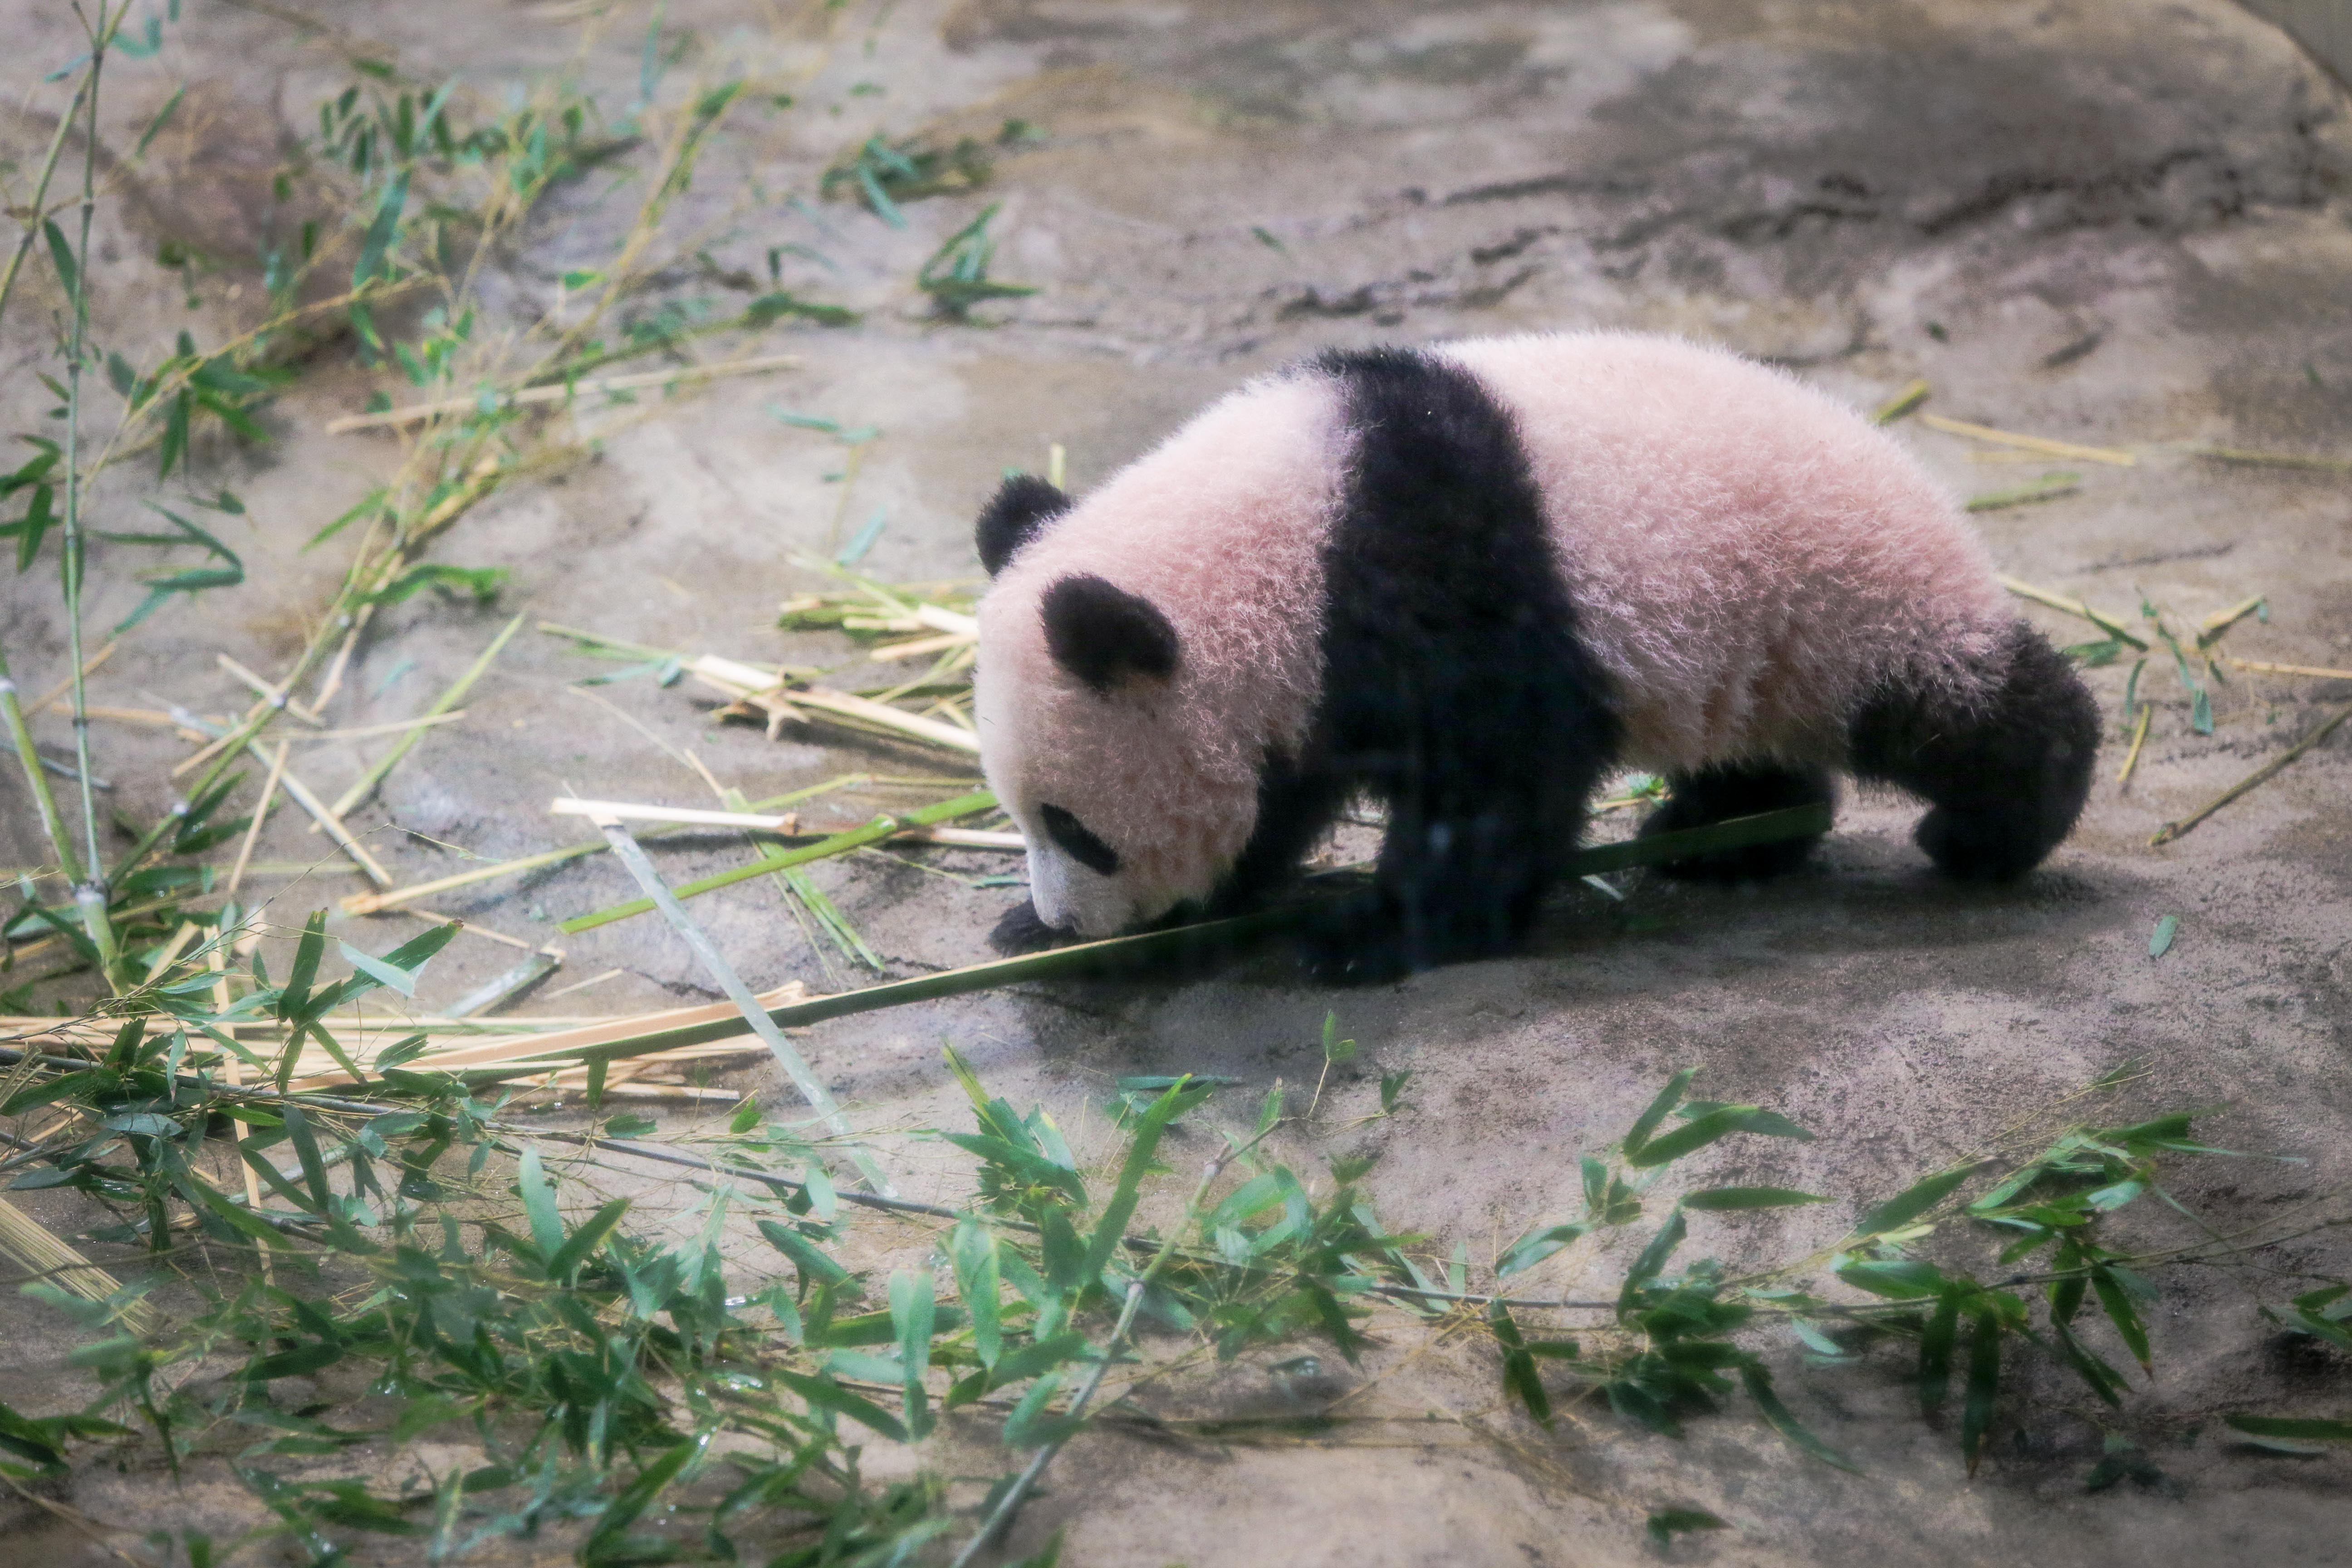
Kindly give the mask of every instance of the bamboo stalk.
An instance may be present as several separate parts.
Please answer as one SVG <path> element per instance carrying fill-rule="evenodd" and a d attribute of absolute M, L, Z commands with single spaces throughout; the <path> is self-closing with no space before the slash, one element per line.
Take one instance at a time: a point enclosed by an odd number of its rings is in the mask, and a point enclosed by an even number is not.
<path fill-rule="evenodd" d="M 35 717 L 56 704 L 72 689 L 73 678 L 69 676 L 59 681 L 47 693 L 26 710 L 27 717 Z M 119 639 L 110 640 L 82 665 L 81 673 L 85 679 L 106 662 L 120 646 Z"/>
<path fill-rule="evenodd" d="M 2188 448 L 2188 455 L 2231 465 L 2277 467 L 2332 472 L 2352 472 L 2352 459 L 2331 458 L 2221 447 Z"/>
<path fill-rule="evenodd" d="M 2005 575 L 1996 579 L 2011 594 L 2089 621 L 2116 638 L 2141 651 L 2147 651 L 2150 645 L 2129 630 L 2120 619 L 2090 607 L 2084 601 L 2067 597 Z"/>
<path fill-rule="evenodd" d="M 462 721 L 470 710 L 464 709 L 455 709 L 445 712 L 432 713 L 404 720 L 354 727 L 324 730 L 293 738 L 305 742 L 347 741 L 371 738 L 436 727 Z"/>
<path fill-rule="evenodd" d="M 797 1027 L 839 1017 L 1017 984 L 1122 972 L 1169 959 L 1189 960 L 1299 924 L 1313 913 L 1316 904 L 1299 903 L 1216 921 L 1054 949 L 768 1008 L 770 1016 L 780 1027 Z M 1832 808 L 1824 803 L 1777 811 L 1584 849 L 1566 858 L 1559 872 L 1562 880 L 1671 862 L 1697 855 L 1820 835 L 1832 826 Z M 611 1059 L 728 1037 L 740 1030 L 723 1019 L 713 1022 L 680 1019 L 639 1020 L 653 1026 L 634 1031 L 627 1021 L 601 1026 L 598 1037 L 567 1037 L 556 1050 L 552 1037 L 536 1043 L 541 1051 Z M 761 863 L 745 875 L 772 868 Z"/>
<path fill-rule="evenodd" d="M 520 874 L 609 850 L 609 846 L 600 838 L 503 862 L 389 892 L 354 896 L 341 902 L 345 913 L 366 914 L 404 907 L 415 900 L 504 876 Z M 856 784 L 879 782 L 872 774 L 849 774 L 760 802 L 754 805 L 784 805 Z"/>
<path fill-rule="evenodd" d="M 2326 740 L 2352 712 L 2352 707 L 2344 708 L 2316 725 L 2276 758 L 2244 777 L 2189 816 L 2164 825 L 2148 839 L 2149 847 L 2158 847 L 2178 840 L 2226 805 L 2254 789 Z"/>
<path fill-rule="evenodd" d="M 393 881 L 389 874 L 352 835 L 336 812 L 327 805 L 291 771 L 279 768 L 280 782 L 287 794 L 313 818 L 316 823 L 379 889 L 390 889 Z M 257 741 L 247 741 L 247 749 L 257 761 L 268 763 Z"/>
<path fill-rule="evenodd" d="M 2002 430 L 1933 414 L 1919 414 L 1917 422 L 1937 431 L 2051 455 L 2120 467 L 2134 467 L 2137 459 L 2132 453 L 2117 449 L 2086 446 Z"/>
<path fill-rule="evenodd" d="M 771 695 L 796 709 L 814 709 L 906 734 L 950 750 L 977 755 L 977 737 L 955 727 L 922 718 L 870 699 L 819 688 L 785 689 L 782 675 L 716 656 L 707 655 L 681 661 L 688 671 L 722 693 L 741 700 Z"/>
<path fill-rule="evenodd" d="M 1899 390 L 1875 410 L 1872 416 L 1872 424 L 1886 426 L 1915 411 L 1928 399 L 1931 392 L 1930 384 L 1924 378 L 1916 378 Z"/>
<path fill-rule="evenodd" d="M 786 837 L 825 837 L 833 833 L 803 828 L 797 812 L 780 816 L 685 807 L 673 807 L 562 797 L 550 802 L 551 814 L 593 818 L 604 815 L 622 821 L 742 828 Z M 889 837 L 895 841 L 922 842 L 965 847 L 1014 849 L 1025 847 L 1025 842 L 1018 833 L 962 829 L 936 826 L 904 827 Z"/>
<path fill-rule="evenodd" d="M 525 616 L 518 615 L 499 632 L 469 669 L 438 697 L 423 717 L 430 718 L 447 713 L 457 707 L 524 622 Z M 413 728 L 336 801 L 333 814 L 339 817 L 363 803 L 389 773 L 425 733 L 422 728 Z"/>
<path fill-rule="evenodd" d="M 10 1201 L 0 1196 L 0 1247 L 27 1273 L 50 1275 L 60 1286 L 92 1301 L 103 1301 L 122 1289 L 121 1280 L 55 1235 Z M 120 1315 L 124 1327 L 142 1335 L 152 1331 L 156 1322 L 153 1310 L 141 1302 L 124 1307 Z"/>
<path fill-rule="evenodd" d="M 2151 725 L 2153 707 L 2144 702 L 2140 708 L 2132 742 L 2116 779 L 2119 788 L 2127 784 L 2140 756 Z"/>
<path fill-rule="evenodd" d="M 44 829 L 69 885 L 80 883 L 82 874 L 68 830 L 47 779 L 37 745 L 27 725 L 4 650 L 0 648 L 0 717 L 4 717 Z"/>
<path fill-rule="evenodd" d="M 2352 669 L 2285 664 L 2240 658 L 2233 656 L 2221 655 L 2220 660 L 2232 668 L 2253 672 L 2330 679 L 2352 679 Z"/>
<path fill-rule="evenodd" d="M 271 705 L 283 710 L 314 729 L 324 728 L 324 721 L 315 712 L 294 700 L 289 691 L 277 687 L 225 652 L 215 654 L 215 661 L 219 667 Z"/>
<path fill-rule="evenodd" d="M 1974 514 L 2038 503 L 2076 494 L 2081 489 L 2079 476 L 2069 473 L 2046 478 L 2036 484 L 1970 498 L 1964 503 L 1963 510 Z"/>
<path fill-rule="evenodd" d="M 646 388 L 667 384 L 762 374 L 798 367 L 803 363 L 797 355 L 773 355 L 607 377 L 575 383 L 558 383 L 506 392 L 488 393 L 492 406 L 533 405 L 560 402 L 578 396 Z M 328 421 L 325 432 L 333 435 L 414 423 L 446 414 L 472 411 L 483 407 L 483 394 L 377 412 L 341 416 Z"/>
<path fill-rule="evenodd" d="M 903 817 L 880 815 L 863 826 L 833 836 L 799 849 L 771 855 L 740 867 L 684 884 L 672 891 L 680 900 L 766 874 L 842 854 L 887 837 L 908 826 L 926 826 L 995 807 L 995 795 L 982 790 L 908 814 Z M 559 923 L 559 929 L 571 935 L 650 910 L 656 906 L 649 898 L 622 903 Z"/>
<path fill-rule="evenodd" d="M 282 779 L 289 748 L 287 741 L 281 739 L 271 759 L 264 785 L 247 832 L 243 838 L 226 888 L 226 896 L 234 899 L 247 868 L 251 854 Z"/>
<path fill-rule="evenodd" d="M 875 1157 L 855 1135 L 841 1107 L 802 1054 L 787 1041 L 780 1027 L 715 946 L 692 921 L 620 821 L 606 816 L 596 821 L 620 859 L 736 1007 L 743 1021 L 762 1039 L 816 1116 L 848 1146 L 843 1151 L 870 1190 L 886 1196 L 897 1196 L 895 1188 Z"/>

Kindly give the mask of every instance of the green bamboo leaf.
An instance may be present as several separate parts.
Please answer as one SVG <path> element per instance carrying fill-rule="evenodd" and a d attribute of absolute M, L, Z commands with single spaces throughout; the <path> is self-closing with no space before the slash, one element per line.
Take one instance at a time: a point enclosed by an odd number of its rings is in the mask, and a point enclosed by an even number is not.
<path fill-rule="evenodd" d="M 68 300 L 79 300 L 79 270 L 73 252 L 64 234 L 53 218 L 44 218 L 43 226 L 51 259 Z"/>
<path fill-rule="evenodd" d="M 629 1206 L 629 1199 L 619 1198 L 609 1201 L 568 1237 L 549 1260 L 547 1271 L 550 1278 L 560 1282 L 569 1282 L 576 1270 L 610 1236 Z"/>
<path fill-rule="evenodd" d="M 564 1236 L 552 1186 L 547 1179 L 535 1144 L 525 1144 L 520 1158 L 518 1184 L 535 1244 L 542 1259 L 551 1259 L 562 1247 Z"/>
<path fill-rule="evenodd" d="M 1962 1423 L 1961 1444 L 1969 1475 L 1975 1474 L 1994 1416 L 2000 1384 L 2001 1330 L 1997 1308 L 1988 1303 L 1973 1315 Z"/>
<path fill-rule="evenodd" d="M 1824 1203 L 1832 1200 L 1824 1196 L 1790 1189 L 1769 1187 L 1721 1187 L 1703 1190 L 1687 1194 L 1680 1201 L 1682 1208 L 1706 1212 L 1738 1211 Z"/>
<path fill-rule="evenodd" d="M 1047 1408 L 1061 1385 L 1062 1374 L 1055 1371 L 1038 1379 L 1017 1404 L 1004 1423 L 1002 1438 L 1008 1447 L 1034 1448 L 1066 1440 L 1086 1427 L 1085 1418 L 1052 1415 Z"/>
<path fill-rule="evenodd" d="M 1836 1271 L 1841 1281 L 1876 1295 L 1897 1300 L 1922 1298 L 1935 1295 L 1954 1286 L 1936 1265 L 1916 1259 L 1859 1259 L 1845 1264 Z"/>
<path fill-rule="evenodd" d="M 1637 1150 L 1628 1150 L 1625 1163 L 1637 1169 L 1646 1169 L 1665 1164 L 1736 1131 L 1746 1131 L 1748 1121 L 1761 1109 L 1754 1106 L 1724 1106 L 1695 1118 L 1669 1132 L 1643 1142 Z"/>
<path fill-rule="evenodd" d="M 804 1296 L 812 1287 L 838 1285 L 850 1278 L 847 1270 L 803 1235 L 776 1221 L 763 1219 L 757 1222 L 757 1228 L 769 1242 L 793 1262 L 797 1272 L 800 1293 Z"/>
<path fill-rule="evenodd" d="M 1923 1330 L 1919 1353 L 1918 1393 L 1922 1415 L 1933 1416 L 1948 1398 L 1957 1339 L 1958 1312 L 1965 1291 L 1957 1284 L 1948 1284 L 1939 1294 L 1937 1306 Z"/>
<path fill-rule="evenodd" d="M 408 192 L 409 174 L 404 169 L 386 188 L 362 239 L 352 278 L 352 287 L 357 289 L 384 272 L 387 254 L 394 240 Z"/>
<path fill-rule="evenodd" d="M 2145 1324 L 2129 1300 L 2124 1283 L 2116 1278 L 2117 1271 L 2104 1264 L 2093 1265 L 2090 1284 L 2105 1310 L 2137 1363 L 2152 1376 L 2152 1357 Z"/>
<path fill-rule="evenodd" d="M 1681 1533 L 1729 1528 L 1727 1521 L 1708 1511 L 1697 1509 L 1673 1509 L 1651 1512 L 1645 1522 L 1645 1532 L 1654 1544 L 1663 1551 L 1671 1545 L 1674 1537 Z"/>
<path fill-rule="evenodd" d="M 1672 1077 L 1665 1087 L 1640 1116 L 1625 1136 L 1622 1146 L 1629 1158 L 1641 1148 L 1649 1136 L 1683 1098 L 1697 1070 L 1694 1068 L 1682 1069 Z M 1598 1163 L 1587 1161 L 1586 1179 L 1589 1190 L 1593 1181 L 1591 1166 Z"/>
<path fill-rule="evenodd" d="M 1675 1251 L 1686 1237 L 1686 1225 L 1678 1206 L 1670 1215 L 1667 1222 L 1646 1246 L 1628 1272 L 1621 1291 L 1621 1304 L 1630 1302 L 1638 1289 L 1660 1274 Z"/>
<path fill-rule="evenodd" d="M 2179 926 L 2179 916 L 2168 913 L 2157 921 L 2148 942 L 2148 954 L 2151 959 L 2161 958 L 2172 945 Z"/>
<path fill-rule="evenodd" d="M 801 1395 L 813 1408 L 835 1415 L 845 1415 L 884 1436 L 901 1443 L 909 1441 L 909 1436 L 902 1423 L 872 1402 L 843 1388 L 828 1377 L 805 1375 L 780 1370 L 772 1374 L 776 1380 Z"/>
<path fill-rule="evenodd" d="M 2052 1323 L 2053 1335 L 2058 1343 L 2063 1356 L 2099 1397 L 2112 1406 L 2120 1406 L 2122 1394 L 2129 1386 L 2125 1377 L 2082 1342 L 2068 1323 L 2053 1316 Z"/>
<path fill-rule="evenodd" d="M 2225 1426 L 2252 1436 L 2278 1438 L 2309 1442 L 2352 1442 L 2352 1419 L 2270 1417 L 2239 1414 L 2224 1415 Z"/>
<path fill-rule="evenodd" d="M 1780 1399 L 1768 1369 L 1759 1363 L 1751 1360 L 1740 1367 L 1743 1384 L 1763 1417 L 1784 1438 L 1807 1455 L 1832 1467 L 1859 1474 L 1863 1468 L 1805 1427 Z"/>
<path fill-rule="evenodd" d="M 1001 1272 L 997 1242 L 993 1234 L 974 1218 L 961 1219 L 951 1236 L 949 1249 L 961 1302 L 973 1328 L 974 1349 L 984 1367 L 992 1370 L 998 1365 L 1003 1342 L 1000 1314 Z"/>
<path fill-rule="evenodd" d="M 295 1148 L 311 1201 L 302 1205 L 321 1215 L 333 1214 L 332 1195 L 320 1150 L 306 1116 L 299 1107 L 288 1103 L 282 1112 L 285 1127 Z"/>
<path fill-rule="evenodd" d="M 142 156 L 154 139 L 164 128 L 178 109 L 185 94 L 187 88 L 184 85 L 177 89 L 151 120 L 137 141 L 132 156 L 134 160 Z"/>
<path fill-rule="evenodd" d="M 1521 1272 L 1545 1260 L 1588 1234 L 1591 1227 L 1589 1224 L 1572 1223 L 1557 1225 L 1530 1231 L 1515 1241 L 1496 1263 L 1495 1271 L 1498 1279 Z"/>
<path fill-rule="evenodd" d="M 1182 1080 L 1167 1089 L 1141 1117 L 1112 1194 L 1103 1208 L 1081 1263 L 1080 1280 L 1083 1286 L 1096 1281 L 1119 1245 L 1139 1200 L 1140 1182 L 1151 1169 L 1158 1142 L 1168 1123 L 1207 1099 L 1213 1086 L 1193 1088 Z"/>
<path fill-rule="evenodd" d="M 165 419 L 165 426 L 159 445 L 158 480 L 168 479 L 174 466 L 182 462 L 188 448 L 194 397 L 191 392 L 184 388 L 173 395 Z"/>
<path fill-rule="evenodd" d="M 1487 1323 L 1503 1352 L 1503 1379 L 1507 1392 L 1518 1400 L 1536 1422 L 1548 1428 L 1552 1425 L 1553 1414 L 1549 1396 L 1520 1331 L 1503 1302 L 1490 1303 Z"/>
<path fill-rule="evenodd" d="M 1856 1235 L 1864 1237 L 1879 1235 L 1902 1227 L 1935 1207 L 1972 1175 L 1979 1167 L 1975 1163 L 1929 1176 L 1864 1215 L 1856 1227 Z"/>
<path fill-rule="evenodd" d="M 923 1379 L 929 1369 L 936 1306 L 932 1277 L 928 1271 L 898 1270 L 892 1274 L 888 1288 L 889 1310 L 896 1332 L 902 1373 L 905 1425 L 916 1438 L 928 1434 L 931 1422 Z"/>
<path fill-rule="evenodd" d="M 626 1540 L 626 1531 L 653 1501 L 707 1446 L 708 1436 L 684 1441 L 664 1450 L 606 1505 L 577 1554 L 583 1568 L 604 1568 L 608 1564 L 644 1561 L 643 1554 L 634 1551 Z"/>

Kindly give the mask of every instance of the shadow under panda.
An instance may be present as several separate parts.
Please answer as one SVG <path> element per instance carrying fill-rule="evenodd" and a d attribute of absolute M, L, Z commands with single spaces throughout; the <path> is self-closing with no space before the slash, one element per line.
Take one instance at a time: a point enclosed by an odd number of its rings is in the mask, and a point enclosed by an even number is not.
<path fill-rule="evenodd" d="M 1328 353 L 1234 392 L 1079 502 L 1032 476 L 1008 479 L 979 517 L 976 543 L 992 581 L 981 604 L 975 715 L 987 779 L 1028 842 L 1032 899 L 999 926 L 1000 946 L 1111 935 L 1181 912 L 1244 907 L 1277 888 L 1360 791 L 1383 801 L 1389 819 L 1371 890 L 1329 909 L 1307 936 L 1309 968 L 1326 979 L 1368 980 L 1510 949 L 1525 936 L 1603 777 L 1626 765 L 1664 773 L 1673 791 L 1645 835 L 1833 798 L 1836 773 L 1898 786 L 1928 803 L 1915 840 L 1950 876 L 2000 880 L 2031 870 L 2071 831 L 2086 796 L 2100 728 L 2095 704 L 2065 659 L 2011 611 L 1984 549 L 1954 501 L 1888 437 L 1788 374 L 1675 339 L 1579 332 Z M 1738 880 L 1790 869 L 1811 849 L 1805 840 L 1700 856 L 1666 868 L 1670 875 Z"/>

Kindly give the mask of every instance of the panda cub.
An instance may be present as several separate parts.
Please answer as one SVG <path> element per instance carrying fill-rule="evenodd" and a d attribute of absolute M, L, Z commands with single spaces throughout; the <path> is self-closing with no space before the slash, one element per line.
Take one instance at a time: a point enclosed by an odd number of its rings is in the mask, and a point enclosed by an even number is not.
<path fill-rule="evenodd" d="M 2065 659 L 2011 612 L 1982 545 L 1943 489 L 1881 431 L 1788 374 L 1675 339 L 1599 332 L 1517 336 L 1406 349 L 1332 352 L 1234 392 L 1079 501 L 1031 476 L 1008 479 L 978 519 L 977 550 L 992 580 L 981 604 L 975 715 L 986 778 L 1027 840 L 1032 900 L 998 928 L 1000 946 L 1114 934 L 1172 914 L 1240 906 L 1278 884 L 1360 791 L 1388 808 L 1374 887 L 1310 939 L 1309 965 L 1330 979 L 1372 979 L 1507 949 L 1527 932 L 1600 781 L 1628 765 L 1665 774 L 1672 795 L 1643 828 L 1652 834 L 1833 797 L 1833 772 L 1907 790 L 1929 805 L 1915 839 L 1952 877 L 2012 879 L 2037 865 L 2071 830 L 2085 798 L 2099 733 L 2096 707 Z M 1732 880 L 1790 869 L 1811 851 L 1808 840 L 1702 856 L 1668 871 Z"/>

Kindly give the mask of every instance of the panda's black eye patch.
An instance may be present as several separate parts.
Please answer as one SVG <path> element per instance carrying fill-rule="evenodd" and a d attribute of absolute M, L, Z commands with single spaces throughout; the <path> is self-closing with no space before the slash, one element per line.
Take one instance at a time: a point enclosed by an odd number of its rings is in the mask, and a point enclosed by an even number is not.
<path fill-rule="evenodd" d="M 1119 862 L 1118 853 L 1088 829 L 1071 812 L 1054 805 L 1040 805 L 1039 813 L 1049 836 L 1057 847 L 1081 864 L 1100 874 L 1109 876 L 1117 872 Z"/>

